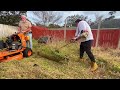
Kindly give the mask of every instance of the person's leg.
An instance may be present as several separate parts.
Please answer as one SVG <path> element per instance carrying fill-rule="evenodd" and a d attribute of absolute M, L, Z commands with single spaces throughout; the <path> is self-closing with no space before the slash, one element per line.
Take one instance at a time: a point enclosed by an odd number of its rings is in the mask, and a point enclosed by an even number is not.
<path fill-rule="evenodd" d="M 80 47 L 80 59 L 83 59 L 84 51 L 84 42 L 81 42 Z"/>
<path fill-rule="evenodd" d="M 25 42 L 27 43 L 27 47 L 31 48 L 32 50 L 32 33 L 28 33 L 25 35 L 29 36 L 29 41 Z"/>
<path fill-rule="evenodd" d="M 86 52 L 88 56 L 92 62 L 95 62 L 95 58 L 92 52 L 91 52 L 92 40 L 88 41 L 85 42 L 85 47 L 84 47 Z"/>
<path fill-rule="evenodd" d="M 30 37 L 29 42 L 29 46 L 32 50 L 32 33 L 29 33 L 29 39 Z"/>
<path fill-rule="evenodd" d="M 96 63 L 95 58 L 92 52 L 91 53 L 92 40 L 85 42 L 85 50 L 87 54 L 91 61 L 91 71 L 95 71 L 98 67 Z"/>
<path fill-rule="evenodd" d="M 26 47 L 29 47 L 29 41 L 26 41 Z M 29 33 L 27 33 L 26 36 L 29 36 Z"/>

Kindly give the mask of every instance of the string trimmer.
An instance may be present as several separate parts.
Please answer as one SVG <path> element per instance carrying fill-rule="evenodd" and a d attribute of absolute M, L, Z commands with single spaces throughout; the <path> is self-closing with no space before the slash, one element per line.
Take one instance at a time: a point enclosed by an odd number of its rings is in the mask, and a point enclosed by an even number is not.
<path fill-rule="evenodd" d="M 62 46 L 55 50 L 55 52 L 59 53 L 59 51 L 60 49 L 65 47 L 74 42 L 72 40 L 71 38 L 70 42 Z"/>

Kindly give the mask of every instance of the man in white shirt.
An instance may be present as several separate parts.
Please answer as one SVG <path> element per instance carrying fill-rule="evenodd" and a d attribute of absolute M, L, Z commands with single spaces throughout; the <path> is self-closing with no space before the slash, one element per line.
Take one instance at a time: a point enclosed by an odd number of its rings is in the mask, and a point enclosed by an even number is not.
<path fill-rule="evenodd" d="M 87 22 L 80 19 L 77 19 L 75 22 L 77 26 L 75 36 L 72 40 L 73 40 L 73 42 L 80 39 L 81 42 L 80 47 L 80 60 L 85 60 L 83 58 L 84 52 L 86 52 L 91 61 L 91 71 L 95 71 L 98 67 L 98 65 L 96 63 L 93 53 L 91 52 L 91 48 L 93 40 L 94 40 L 92 32 L 90 27 Z M 83 37 L 84 35 L 84 39 Z"/>

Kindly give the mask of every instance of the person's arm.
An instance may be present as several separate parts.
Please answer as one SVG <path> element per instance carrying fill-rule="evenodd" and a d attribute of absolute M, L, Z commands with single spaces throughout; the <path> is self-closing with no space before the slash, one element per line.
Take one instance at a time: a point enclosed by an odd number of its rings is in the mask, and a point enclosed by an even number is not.
<path fill-rule="evenodd" d="M 18 33 L 22 32 L 21 31 L 21 22 L 19 22 L 18 27 Z"/>
<path fill-rule="evenodd" d="M 76 29 L 75 36 L 75 37 L 70 40 L 70 42 L 74 42 L 78 40 L 77 39 L 80 35 L 79 24 L 78 25 Z"/>
<path fill-rule="evenodd" d="M 30 26 L 29 28 L 21 32 L 25 33 L 30 32 L 31 28 Z"/>
<path fill-rule="evenodd" d="M 74 42 L 84 37 L 87 33 L 85 33 L 83 34 L 84 31 L 86 31 L 86 26 L 84 22 L 80 22 L 78 25 L 78 28 L 77 28 L 79 32 L 78 32 L 74 38 L 73 37 L 71 41 Z"/>
<path fill-rule="evenodd" d="M 75 37 L 77 37 L 79 32 L 78 30 L 78 27 L 76 28 Z"/>
<path fill-rule="evenodd" d="M 21 28 L 19 26 L 18 29 L 18 33 L 21 32 Z"/>
<path fill-rule="evenodd" d="M 78 28 L 80 32 L 76 38 L 76 40 L 78 40 L 82 38 L 83 38 L 83 33 L 86 32 L 86 26 L 84 22 L 81 22 L 78 26 Z"/>
<path fill-rule="evenodd" d="M 31 31 L 31 27 L 32 27 L 31 23 L 29 21 L 29 25 L 27 29 L 22 32 L 25 33 L 26 33 Z"/>
<path fill-rule="evenodd" d="M 81 23 L 79 23 L 76 30 L 75 37 L 72 39 L 76 41 L 80 36 L 81 34 Z"/>

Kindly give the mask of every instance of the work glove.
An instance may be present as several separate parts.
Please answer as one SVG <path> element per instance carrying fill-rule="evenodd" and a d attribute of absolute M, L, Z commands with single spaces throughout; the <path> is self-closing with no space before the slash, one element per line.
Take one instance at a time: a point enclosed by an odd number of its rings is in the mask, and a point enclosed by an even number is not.
<path fill-rule="evenodd" d="M 83 38 L 87 38 L 88 34 L 88 31 L 83 31 L 83 32 L 80 37 Z"/>

